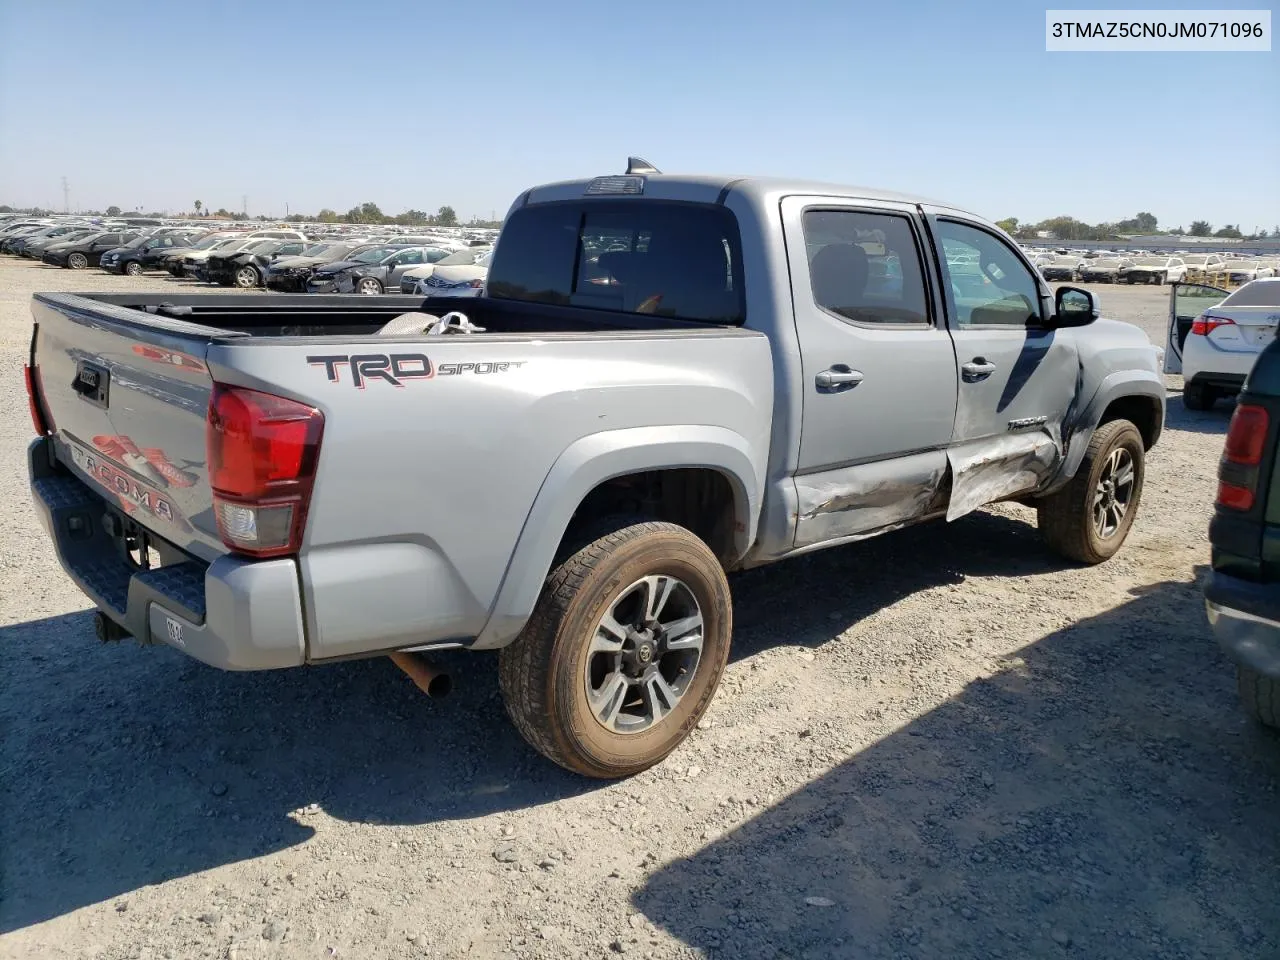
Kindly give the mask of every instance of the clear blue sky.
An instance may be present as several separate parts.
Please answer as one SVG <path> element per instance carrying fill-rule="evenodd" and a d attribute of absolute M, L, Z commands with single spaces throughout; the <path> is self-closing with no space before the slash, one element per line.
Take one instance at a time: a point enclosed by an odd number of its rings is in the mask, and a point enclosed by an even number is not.
<path fill-rule="evenodd" d="M 347 208 L 371 199 L 389 213 L 453 204 L 460 216 L 502 214 L 521 189 L 536 182 L 620 171 L 629 152 L 643 155 L 665 171 L 781 175 L 881 186 L 944 199 L 993 218 L 1070 214 L 1095 223 L 1149 210 L 1170 228 L 1197 218 L 1269 228 L 1280 221 L 1280 53 L 1050 54 L 1044 51 L 1044 7 L 1029 2 L 790 2 L 506 0 L 435 2 L 95 2 L 0 0 L 0 203 L 62 206 L 61 175 L 70 179 L 73 206 L 189 210 L 194 200 L 238 210 L 246 194 L 251 215 Z"/>

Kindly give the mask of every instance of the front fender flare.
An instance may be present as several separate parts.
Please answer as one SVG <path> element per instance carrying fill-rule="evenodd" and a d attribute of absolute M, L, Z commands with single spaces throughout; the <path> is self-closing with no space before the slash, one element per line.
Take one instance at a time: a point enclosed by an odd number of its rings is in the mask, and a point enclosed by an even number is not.
<path fill-rule="evenodd" d="M 1140 370 L 1115 371 L 1103 379 L 1094 395 L 1084 407 L 1080 417 L 1071 433 L 1062 468 L 1055 482 L 1047 492 L 1052 492 L 1069 482 L 1078 469 L 1094 432 L 1107 408 L 1117 399 L 1134 396 L 1148 397 L 1157 401 L 1161 410 L 1161 418 L 1154 435 L 1153 444 L 1162 432 L 1167 389 L 1162 376 L 1152 371 Z"/>
<path fill-rule="evenodd" d="M 763 482 L 764 456 L 752 457 L 752 447 L 744 437 L 726 428 L 704 425 L 629 428 L 592 434 L 575 441 L 558 457 L 541 485 L 510 558 L 487 623 L 470 647 L 474 649 L 499 648 L 513 640 L 530 616 L 571 519 L 584 498 L 602 482 L 631 474 L 661 469 L 708 468 L 722 473 L 733 488 L 736 518 L 734 547 L 737 558 L 744 556 L 755 538 Z"/>

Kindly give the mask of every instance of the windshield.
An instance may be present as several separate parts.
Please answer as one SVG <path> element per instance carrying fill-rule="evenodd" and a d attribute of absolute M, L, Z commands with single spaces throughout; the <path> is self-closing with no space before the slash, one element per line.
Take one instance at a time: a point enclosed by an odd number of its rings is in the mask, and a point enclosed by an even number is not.
<path fill-rule="evenodd" d="M 152 241 L 153 238 L 143 236 L 135 239 L 125 244 L 124 247 L 128 249 L 134 249 L 142 246 Z"/>
<path fill-rule="evenodd" d="M 214 245 L 212 249 L 219 250 L 225 250 L 242 245 L 245 241 L 239 237 L 233 237 L 231 238 L 225 238 Z"/>
<path fill-rule="evenodd" d="M 343 255 L 349 248 L 341 244 L 325 243 L 316 243 L 305 246 L 300 256 L 310 257 L 339 256 Z"/>
<path fill-rule="evenodd" d="M 268 240 L 251 244 L 245 248 L 245 252 L 258 253 L 264 253 L 272 251 L 282 245 L 282 241 L 278 240 Z"/>
<path fill-rule="evenodd" d="M 1105 258 L 1107 259 L 1097 259 L 1093 262 L 1095 267 L 1118 267 L 1122 261 L 1115 259 Z"/>
<path fill-rule="evenodd" d="M 193 245 L 193 249 L 200 250 L 210 249 L 226 241 L 227 237 L 211 236 L 203 239 Z"/>
<path fill-rule="evenodd" d="M 1135 261 L 1135 265 L 1141 266 L 1160 267 L 1166 266 L 1168 262 L 1166 258 L 1152 257 L 1140 258 Z"/>
<path fill-rule="evenodd" d="M 396 252 L 401 248 L 392 246 L 379 246 L 364 251 L 351 257 L 350 259 L 357 262 L 366 263 L 378 263 Z"/>
<path fill-rule="evenodd" d="M 453 253 L 437 262 L 436 266 L 470 265 L 477 262 L 477 257 L 486 251 L 474 249 L 468 249 Z"/>

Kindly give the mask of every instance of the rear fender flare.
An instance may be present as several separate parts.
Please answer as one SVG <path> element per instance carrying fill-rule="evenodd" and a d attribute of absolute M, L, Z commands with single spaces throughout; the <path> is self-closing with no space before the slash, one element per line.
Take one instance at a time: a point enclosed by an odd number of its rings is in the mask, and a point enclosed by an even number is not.
<path fill-rule="evenodd" d="M 699 467 L 717 470 L 727 478 L 733 491 L 736 518 L 734 547 L 737 558 L 745 555 L 755 537 L 763 478 L 763 464 L 754 464 L 749 442 L 736 432 L 721 427 L 697 425 L 630 428 L 593 434 L 575 441 L 558 458 L 543 481 L 510 558 L 488 621 L 470 648 L 489 649 L 505 646 L 517 635 L 532 612 L 566 530 L 581 501 L 600 484 L 614 478 L 647 471 Z"/>

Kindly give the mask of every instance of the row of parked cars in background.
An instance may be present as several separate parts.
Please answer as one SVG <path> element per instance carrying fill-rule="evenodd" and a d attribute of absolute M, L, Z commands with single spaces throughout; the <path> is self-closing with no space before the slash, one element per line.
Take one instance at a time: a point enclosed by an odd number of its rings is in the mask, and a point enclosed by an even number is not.
<path fill-rule="evenodd" d="M 1161 284 L 1197 280 L 1215 280 L 1220 283 L 1235 285 L 1280 274 L 1280 258 L 1248 257 L 1209 253 L 1171 255 L 1161 254 L 1145 254 L 1119 255 L 1114 253 L 1091 251 L 1069 252 L 1030 253 L 1031 260 L 1047 281 L 1146 284 Z"/>
<path fill-rule="evenodd" d="M 52 265 L 74 269 L 97 266 L 109 273 L 137 276 L 152 270 L 165 270 L 172 276 L 245 289 L 264 287 L 287 292 L 376 294 L 392 292 L 438 296 L 476 296 L 484 283 L 494 231 L 431 232 L 417 235 L 366 228 L 366 232 L 315 239 L 290 226 L 205 228 L 190 224 L 107 223 L 62 219 L 51 223 L 18 221 L 0 225 L 0 252 L 41 260 Z"/>

